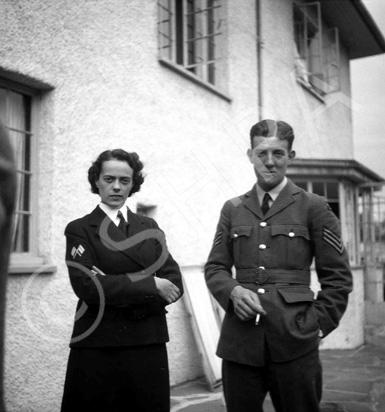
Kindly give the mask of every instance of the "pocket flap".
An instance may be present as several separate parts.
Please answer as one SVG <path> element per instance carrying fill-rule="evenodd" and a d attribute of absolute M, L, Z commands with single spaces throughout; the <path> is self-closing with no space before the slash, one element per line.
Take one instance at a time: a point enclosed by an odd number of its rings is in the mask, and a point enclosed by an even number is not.
<path fill-rule="evenodd" d="M 283 298 L 287 303 L 308 302 L 313 302 L 314 300 L 314 292 L 308 288 L 291 287 L 289 288 L 282 288 L 278 289 L 278 291 Z"/>
<path fill-rule="evenodd" d="M 233 239 L 235 239 L 241 236 L 244 236 L 249 237 L 251 233 L 253 226 L 236 226 L 231 228 L 231 232 L 230 232 L 232 240 Z"/>
<path fill-rule="evenodd" d="M 271 228 L 271 232 L 272 236 L 280 235 L 284 235 L 292 238 L 299 237 L 297 236 L 302 237 L 308 240 L 310 240 L 309 232 L 307 226 L 303 225 L 273 225 Z"/>

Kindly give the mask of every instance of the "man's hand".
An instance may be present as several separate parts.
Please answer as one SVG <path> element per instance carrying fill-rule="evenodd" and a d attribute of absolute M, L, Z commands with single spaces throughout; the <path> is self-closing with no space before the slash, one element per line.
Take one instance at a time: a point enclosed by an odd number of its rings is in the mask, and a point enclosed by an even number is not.
<path fill-rule="evenodd" d="M 258 295 L 254 292 L 239 285 L 232 290 L 230 297 L 233 302 L 235 314 L 242 320 L 245 321 L 256 317 L 257 314 L 266 314 L 260 302 Z"/>
<path fill-rule="evenodd" d="M 154 277 L 155 282 L 158 293 L 158 295 L 162 297 L 164 299 L 170 304 L 176 301 L 180 296 L 180 291 L 178 287 L 171 282 L 169 280 L 157 277 Z"/>

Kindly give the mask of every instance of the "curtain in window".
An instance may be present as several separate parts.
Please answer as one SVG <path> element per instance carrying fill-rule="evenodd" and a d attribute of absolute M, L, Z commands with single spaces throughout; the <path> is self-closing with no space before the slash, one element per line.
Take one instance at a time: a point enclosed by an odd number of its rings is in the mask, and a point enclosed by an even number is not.
<path fill-rule="evenodd" d="M 29 166 L 26 161 L 28 157 L 27 142 L 29 138 L 26 133 L 26 129 L 28 128 L 27 121 L 29 113 L 26 113 L 25 100 L 24 96 L 15 92 L 9 91 L 7 97 L 7 116 L 6 123 L 10 130 L 11 143 L 14 149 L 17 172 L 17 179 L 16 210 L 14 217 L 14 221 L 12 237 L 13 252 L 28 252 L 29 220 L 28 214 L 28 202 L 29 204 L 28 194 Z"/>

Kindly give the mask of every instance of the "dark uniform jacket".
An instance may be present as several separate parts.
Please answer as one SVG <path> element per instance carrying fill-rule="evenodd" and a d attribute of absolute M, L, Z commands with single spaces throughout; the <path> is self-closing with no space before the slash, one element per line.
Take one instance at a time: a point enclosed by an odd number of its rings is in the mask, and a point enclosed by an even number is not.
<path fill-rule="evenodd" d="M 347 306 L 348 295 L 352 288 L 352 278 L 347 255 L 340 237 L 339 221 L 322 197 L 306 192 L 289 181 L 278 196 L 265 216 L 262 214 L 255 187 L 250 192 L 226 202 L 222 210 L 212 248 L 205 269 L 207 285 L 226 313 L 223 323 L 217 353 L 223 359 L 258 366 L 263 365 L 267 343 L 272 360 L 279 362 L 295 359 L 316 348 L 320 329 L 325 336 L 335 329 Z M 231 292 L 237 284 L 258 293 L 261 303 L 267 314 L 261 317 L 260 324 L 256 326 L 254 320 L 242 321 L 235 315 L 230 297 Z M 313 259 L 321 288 L 316 298 L 310 287 L 310 269 Z"/>
<path fill-rule="evenodd" d="M 68 224 L 65 230 L 67 241 L 66 258 L 71 284 L 75 293 L 79 298 L 70 347 L 98 347 L 127 346 L 163 343 L 169 340 L 165 313 L 167 302 L 157 294 L 154 276 L 168 279 L 177 286 L 183 294 L 183 288 L 180 270 L 177 264 L 167 249 L 164 234 L 153 219 L 135 214 L 128 209 L 128 239 L 123 233 L 100 208 L 96 207 L 93 212 Z M 94 265 L 106 275 L 91 273 Z"/>

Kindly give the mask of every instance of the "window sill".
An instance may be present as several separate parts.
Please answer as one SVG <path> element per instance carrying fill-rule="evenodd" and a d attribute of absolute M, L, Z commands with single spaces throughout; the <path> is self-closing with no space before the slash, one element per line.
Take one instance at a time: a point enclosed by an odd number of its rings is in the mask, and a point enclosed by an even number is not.
<path fill-rule="evenodd" d="M 299 83 L 302 87 L 308 91 L 315 97 L 323 103 L 327 102 L 326 101 L 324 97 L 319 93 L 316 91 L 312 85 L 301 78 L 299 77 L 297 77 L 297 83 Z"/>
<path fill-rule="evenodd" d="M 13 254 L 11 256 L 8 271 L 9 275 L 16 275 L 35 274 L 46 274 L 48 275 L 53 274 L 57 271 L 57 267 L 47 262 L 45 259 L 27 254 Z"/>
<path fill-rule="evenodd" d="M 209 91 L 215 94 L 228 102 L 233 100 L 226 94 L 210 84 L 202 80 L 181 66 L 174 63 L 168 60 L 160 58 L 159 63 L 164 66 L 179 74 L 189 80 Z"/>

